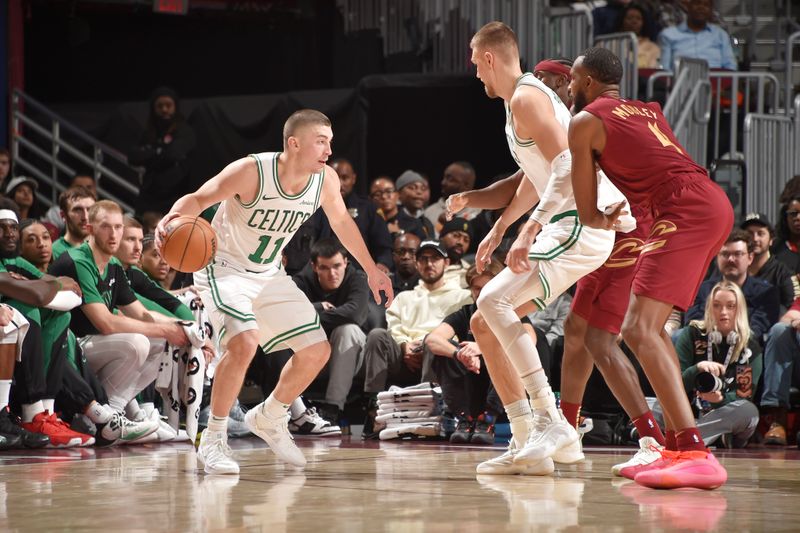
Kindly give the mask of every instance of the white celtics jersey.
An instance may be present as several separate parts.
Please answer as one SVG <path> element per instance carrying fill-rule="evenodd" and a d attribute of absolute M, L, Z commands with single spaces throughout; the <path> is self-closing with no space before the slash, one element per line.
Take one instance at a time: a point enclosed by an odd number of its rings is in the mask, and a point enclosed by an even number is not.
<path fill-rule="evenodd" d="M 212 226 L 216 232 L 218 245 L 216 257 L 234 263 L 252 272 L 263 272 L 276 270 L 281 267 L 281 253 L 301 225 L 312 216 L 319 206 L 324 170 L 309 176 L 307 184 L 301 192 L 291 196 L 282 190 L 278 177 L 278 153 L 267 152 L 249 155 L 257 166 L 260 185 L 256 197 L 250 204 L 243 204 L 238 195 L 222 202 L 212 221 Z"/>
<path fill-rule="evenodd" d="M 545 158 L 533 140 L 529 139 L 519 139 L 515 133 L 513 118 L 509 105 L 505 102 L 506 118 L 505 132 L 510 151 L 512 156 L 531 182 L 540 198 L 545 192 L 551 173 L 551 162 Z M 531 73 L 525 73 L 517 81 L 517 87 L 524 85 L 530 85 L 544 92 L 550 99 L 557 120 L 567 131 L 572 116 L 557 94 L 539 80 Z M 600 185 L 598 191 L 598 207 L 602 210 L 611 205 L 624 200 L 624 196 L 600 171 L 598 178 Z M 563 197 L 568 199 L 561 209 L 563 212 L 577 209 L 571 187 L 568 183 L 569 190 L 562 191 Z"/>

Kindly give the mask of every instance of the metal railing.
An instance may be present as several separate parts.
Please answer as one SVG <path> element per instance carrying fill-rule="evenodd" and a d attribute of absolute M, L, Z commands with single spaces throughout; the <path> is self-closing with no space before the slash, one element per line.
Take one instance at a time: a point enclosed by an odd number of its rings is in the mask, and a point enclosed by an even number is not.
<path fill-rule="evenodd" d="M 676 137 L 696 162 L 706 167 L 708 131 L 708 126 L 710 115 L 711 95 L 708 66 L 704 60 L 680 58 L 676 62 L 676 68 L 677 76 L 671 93 L 663 110 L 665 117 L 670 124 Z"/>
<path fill-rule="evenodd" d="M 79 172 L 90 172 L 95 178 L 98 196 L 116 201 L 127 211 L 133 211 L 132 202 L 138 195 L 143 170 L 129 166 L 126 155 L 103 143 L 51 111 L 46 106 L 16 88 L 12 96 L 12 159 L 16 171 L 35 178 L 40 186 L 36 193 L 38 199 L 46 205 L 56 205 L 59 194 L 66 189 L 71 179 Z"/>
<path fill-rule="evenodd" d="M 594 41 L 594 45 L 608 49 L 614 53 L 620 58 L 623 68 L 623 76 L 620 86 L 620 95 L 625 98 L 632 99 L 638 99 L 638 89 L 639 85 L 638 74 L 638 40 L 636 35 L 632 32 L 626 32 L 622 33 L 616 33 L 599 36 Z"/>
<path fill-rule="evenodd" d="M 794 175 L 800 175 L 800 92 L 794 97 L 794 143 L 793 141 L 794 158 L 793 171 Z"/>
<path fill-rule="evenodd" d="M 481 26 L 493 20 L 503 21 L 515 30 L 518 39 L 521 57 L 529 65 L 541 58 L 544 42 L 540 28 L 544 25 L 546 3 L 542 0 L 337 0 L 337 5 L 344 18 L 345 33 L 371 29 L 378 29 L 383 40 L 383 51 L 385 56 L 405 52 L 414 52 L 423 55 L 430 51 L 430 62 L 423 64 L 423 71 L 440 73 L 467 72 L 471 70 L 469 46 L 470 39 Z"/>
<path fill-rule="evenodd" d="M 795 135 L 796 126 L 791 118 L 784 115 L 769 115 L 749 112 L 744 119 L 744 148 L 748 179 L 745 185 L 745 204 L 747 212 L 757 211 L 766 214 L 769 220 L 778 220 L 778 198 L 785 184 L 792 176 L 794 158 L 791 154 L 797 151 Z"/>
<path fill-rule="evenodd" d="M 786 40 L 785 58 L 784 89 L 784 107 L 787 115 L 791 112 L 792 108 L 789 104 L 791 102 L 793 93 L 793 73 L 794 47 L 800 43 L 800 31 L 797 31 L 788 36 Z"/>
<path fill-rule="evenodd" d="M 579 10 L 573 12 L 549 15 L 545 27 L 545 39 L 544 58 L 565 58 L 573 60 L 592 45 L 593 23 L 591 13 L 586 10 Z"/>

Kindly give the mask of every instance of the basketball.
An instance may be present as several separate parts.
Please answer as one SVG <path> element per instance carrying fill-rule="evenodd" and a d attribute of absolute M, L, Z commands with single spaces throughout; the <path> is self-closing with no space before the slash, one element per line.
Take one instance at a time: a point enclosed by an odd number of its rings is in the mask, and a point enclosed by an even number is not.
<path fill-rule="evenodd" d="M 207 265 L 216 253 L 217 243 L 215 232 L 209 223 L 200 217 L 186 216 L 179 216 L 168 223 L 165 228 L 165 234 L 161 255 L 170 267 L 180 272 L 191 273 L 198 271 Z"/>

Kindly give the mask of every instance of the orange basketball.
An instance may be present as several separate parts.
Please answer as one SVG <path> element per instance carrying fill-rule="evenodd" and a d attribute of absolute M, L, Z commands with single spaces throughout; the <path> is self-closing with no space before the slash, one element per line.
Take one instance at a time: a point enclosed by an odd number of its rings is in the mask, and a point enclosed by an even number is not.
<path fill-rule="evenodd" d="M 166 234 L 161 252 L 162 256 L 171 268 L 181 272 L 192 273 L 198 271 L 206 266 L 215 255 L 217 244 L 215 232 L 209 223 L 200 217 L 186 216 L 179 216 L 169 222 L 165 228 Z"/>

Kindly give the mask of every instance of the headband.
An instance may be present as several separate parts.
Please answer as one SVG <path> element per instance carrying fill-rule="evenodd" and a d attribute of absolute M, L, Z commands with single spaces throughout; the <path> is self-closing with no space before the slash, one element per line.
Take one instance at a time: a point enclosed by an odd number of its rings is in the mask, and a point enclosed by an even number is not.
<path fill-rule="evenodd" d="M 0 219 L 9 219 L 13 220 L 18 223 L 19 221 L 17 216 L 12 210 L 8 209 L 0 209 Z"/>
<path fill-rule="evenodd" d="M 568 66 L 552 60 L 543 60 L 536 65 L 533 72 L 539 71 L 543 71 L 563 75 L 569 80 L 571 79 L 570 69 Z"/>

